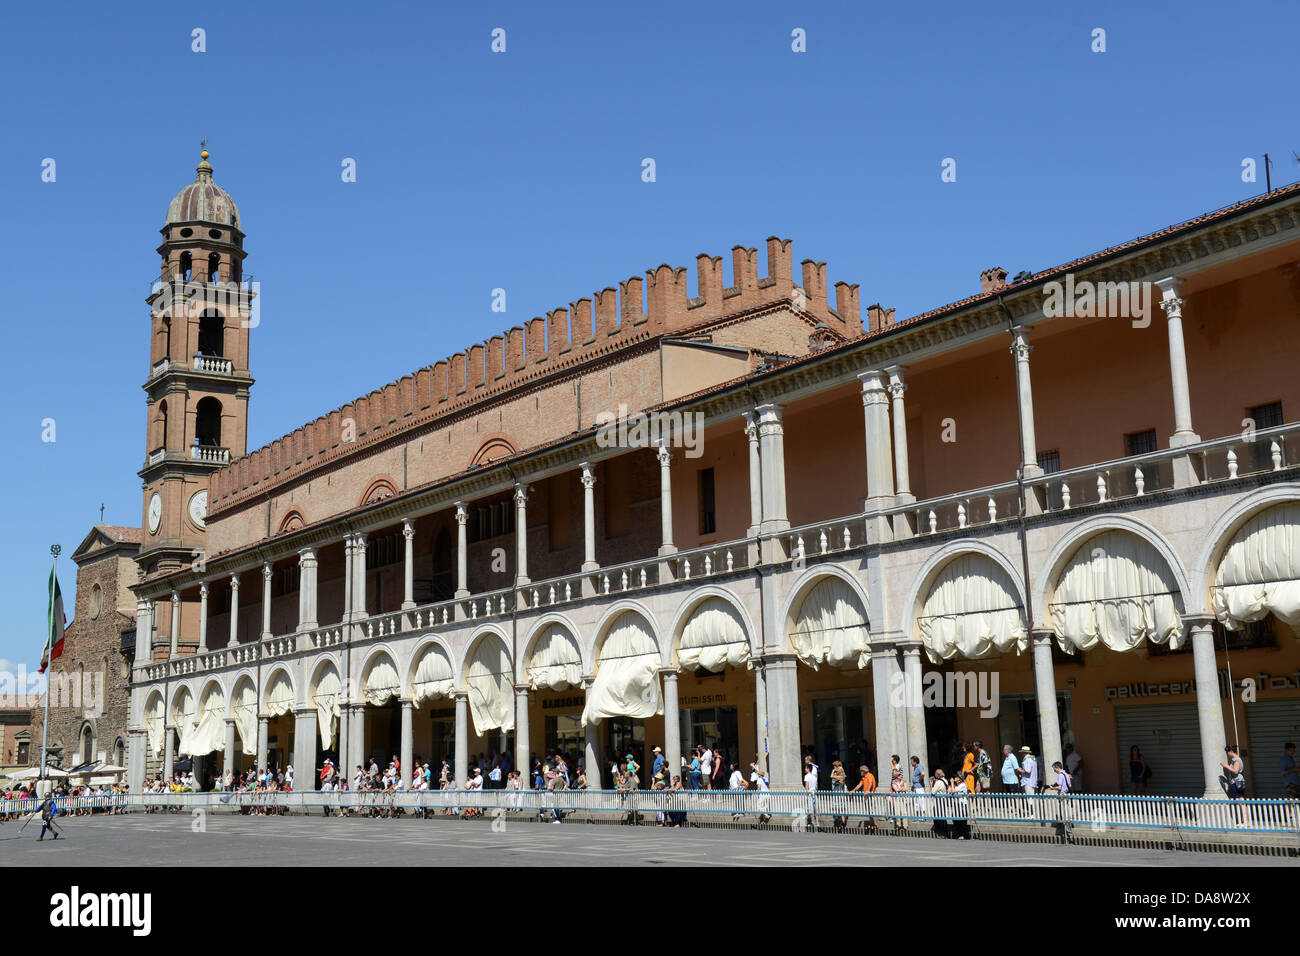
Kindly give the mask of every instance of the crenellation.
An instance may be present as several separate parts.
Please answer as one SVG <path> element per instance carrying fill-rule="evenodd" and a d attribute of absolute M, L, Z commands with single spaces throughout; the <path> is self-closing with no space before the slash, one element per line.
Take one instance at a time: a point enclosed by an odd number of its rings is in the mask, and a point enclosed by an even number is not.
<path fill-rule="evenodd" d="M 569 330 L 569 317 L 568 308 L 560 307 L 548 312 L 546 317 L 548 331 L 549 353 L 556 356 L 570 351 Z"/>
<path fill-rule="evenodd" d="M 599 342 L 617 334 L 620 330 L 617 295 L 617 290 L 613 287 L 607 287 L 594 293 L 595 331 L 595 337 Z"/>
<path fill-rule="evenodd" d="M 358 444 L 370 442 L 410 415 L 422 421 L 448 401 L 460 406 L 483 395 L 518 386 L 530 378 L 608 354 L 618 337 L 638 332 L 637 338 L 684 330 L 787 301 L 795 288 L 791 240 L 772 235 L 766 238 L 767 275 L 758 277 L 758 249 L 741 245 L 732 247 L 733 286 L 724 285 L 722 257 L 701 253 L 696 258 L 697 296 L 689 297 L 687 269 L 664 264 L 585 297 L 516 326 L 357 399 L 284 439 L 254 451 L 212 476 L 212 505 L 241 497 L 240 493 L 277 476 L 343 455 Z M 852 337 L 863 332 L 858 285 L 842 282 L 835 285 L 836 307 L 828 305 L 825 263 L 803 260 L 802 273 L 806 311 L 842 334 Z M 869 313 L 872 331 L 893 322 L 893 312 L 874 305 Z M 349 444 L 342 443 L 343 419 L 352 419 Z"/>
<path fill-rule="evenodd" d="M 620 283 L 621 328 L 629 329 L 646 321 L 644 313 L 643 280 L 638 276 L 633 276 Z"/>

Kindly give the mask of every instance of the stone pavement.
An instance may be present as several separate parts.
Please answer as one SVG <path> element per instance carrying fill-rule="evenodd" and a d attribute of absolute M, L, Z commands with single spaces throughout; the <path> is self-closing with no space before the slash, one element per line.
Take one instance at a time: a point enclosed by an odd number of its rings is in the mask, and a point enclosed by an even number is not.
<path fill-rule="evenodd" d="M 1090 846 L 908 838 L 700 828 L 684 830 L 575 823 L 557 825 L 507 820 L 503 832 L 493 831 L 490 821 L 250 816 L 208 814 L 203 832 L 193 832 L 191 815 L 178 813 L 60 818 L 65 837 L 36 843 L 39 827 L 31 826 L 19 837 L 17 823 L 0 824 L 0 866 L 246 866 L 393 865 L 404 866 L 940 866 L 962 864 L 997 866 L 1230 867 L 1295 865 L 1287 857 Z"/>

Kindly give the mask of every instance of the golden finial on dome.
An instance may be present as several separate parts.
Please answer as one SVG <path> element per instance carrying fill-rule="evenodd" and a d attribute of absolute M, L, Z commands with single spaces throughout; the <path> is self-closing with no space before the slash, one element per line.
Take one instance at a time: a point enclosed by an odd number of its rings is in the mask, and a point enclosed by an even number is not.
<path fill-rule="evenodd" d="M 201 142 L 201 159 L 205 161 L 209 158 L 209 153 L 206 148 L 206 137 Z"/>

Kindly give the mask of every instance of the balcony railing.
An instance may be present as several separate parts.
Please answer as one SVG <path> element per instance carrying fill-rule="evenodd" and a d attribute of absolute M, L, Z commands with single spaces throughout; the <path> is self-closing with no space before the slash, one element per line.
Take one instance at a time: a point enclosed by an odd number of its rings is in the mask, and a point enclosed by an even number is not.
<path fill-rule="evenodd" d="M 190 456 L 191 460 L 209 463 L 225 464 L 229 462 L 229 449 L 222 447 L 203 445 L 195 445 L 190 447 Z"/>
<path fill-rule="evenodd" d="M 900 527 L 917 536 L 992 526 L 1017 519 L 1018 491 L 1016 482 L 1003 483 L 889 508 L 874 514 L 857 514 L 814 523 L 755 538 L 744 538 L 432 603 L 256 641 L 165 662 L 141 662 L 134 667 L 134 679 L 147 681 L 281 658 L 344 644 L 354 624 L 353 640 L 367 640 L 512 615 L 705 580 L 750 571 L 765 559 L 758 546 L 761 538 L 780 542 L 779 559 L 810 559 L 856 552 L 867 544 L 868 521 L 875 516 L 892 520 L 898 539 Z M 1025 496 L 1034 498 L 1041 512 L 1052 514 L 1143 497 L 1172 488 L 1175 465 L 1181 458 L 1195 467 L 1197 484 L 1216 484 L 1300 467 L 1287 448 L 1300 444 L 1300 422 L 1044 475 L 1025 481 Z M 196 445 L 191 451 L 226 454 L 226 450 Z"/>
<path fill-rule="evenodd" d="M 233 371 L 233 364 L 232 360 L 220 357 L 196 354 L 193 359 L 193 368 L 197 371 L 230 375 Z"/>

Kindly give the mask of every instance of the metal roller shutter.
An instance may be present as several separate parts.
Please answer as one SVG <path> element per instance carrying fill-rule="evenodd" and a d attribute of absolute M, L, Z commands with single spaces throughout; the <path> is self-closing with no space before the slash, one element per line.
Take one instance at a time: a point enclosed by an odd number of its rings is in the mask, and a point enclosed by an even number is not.
<path fill-rule="evenodd" d="M 1138 746 L 1152 772 L 1147 790 L 1148 794 L 1183 796 L 1200 796 L 1205 792 L 1196 707 L 1195 703 L 1172 703 L 1168 704 L 1116 707 L 1116 715 L 1121 781 L 1124 792 L 1128 792 L 1130 775 L 1128 765 L 1129 750 L 1132 745 Z"/>
<path fill-rule="evenodd" d="M 1249 795 L 1261 797 L 1284 796 L 1284 787 L 1280 773 L 1280 760 L 1283 755 L 1283 745 L 1289 741 L 1300 744 L 1300 698 L 1257 700 L 1245 705 L 1249 743 L 1246 761 L 1252 785 Z"/>

